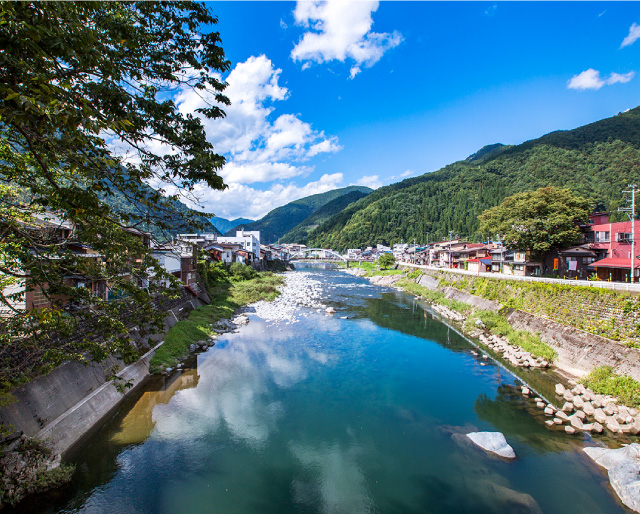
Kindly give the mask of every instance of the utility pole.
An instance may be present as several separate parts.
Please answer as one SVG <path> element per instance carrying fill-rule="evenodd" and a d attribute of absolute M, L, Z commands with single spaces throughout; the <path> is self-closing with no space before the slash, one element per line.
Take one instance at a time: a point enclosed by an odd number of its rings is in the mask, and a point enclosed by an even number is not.
<path fill-rule="evenodd" d="M 452 268 L 452 253 L 451 249 L 452 245 L 453 231 L 450 231 L 449 234 L 450 241 L 449 248 L 449 268 Z"/>
<path fill-rule="evenodd" d="M 631 221 L 631 251 L 630 278 L 630 282 L 634 284 L 635 250 L 635 196 L 638 186 L 635 184 L 629 184 L 629 190 L 622 191 L 624 192 L 622 193 L 631 194 L 630 206 L 626 207 L 620 207 L 617 211 L 627 213 Z"/>

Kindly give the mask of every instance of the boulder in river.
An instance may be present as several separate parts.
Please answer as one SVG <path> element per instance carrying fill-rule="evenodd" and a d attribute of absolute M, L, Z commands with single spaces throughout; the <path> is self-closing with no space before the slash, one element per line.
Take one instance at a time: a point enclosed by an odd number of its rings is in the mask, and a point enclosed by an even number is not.
<path fill-rule="evenodd" d="M 597 447 L 590 447 L 584 448 L 585 453 L 599 465 L 603 467 L 608 471 L 609 479 L 612 487 L 623 503 L 625 505 L 636 512 L 640 512 L 640 444 L 634 443 L 626 447 L 617 449 L 612 449 Z"/>
<path fill-rule="evenodd" d="M 493 453 L 501 457 L 512 459 L 516 457 L 514 450 L 507 442 L 503 434 L 499 432 L 474 432 L 466 434 L 467 437 L 478 446 L 488 452 Z"/>

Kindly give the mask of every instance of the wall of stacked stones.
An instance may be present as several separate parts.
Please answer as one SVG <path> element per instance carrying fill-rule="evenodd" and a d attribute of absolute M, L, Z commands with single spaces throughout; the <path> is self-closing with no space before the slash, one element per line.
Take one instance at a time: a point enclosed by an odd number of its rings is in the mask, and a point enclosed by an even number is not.
<path fill-rule="evenodd" d="M 438 279 L 440 287 L 452 287 L 488 299 L 500 302 L 506 307 L 517 309 L 560 322 L 588 332 L 621 342 L 640 347 L 640 295 L 624 292 L 585 287 L 493 279 L 466 276 L 443 272 L 434 272 L 431 276 Z"/>

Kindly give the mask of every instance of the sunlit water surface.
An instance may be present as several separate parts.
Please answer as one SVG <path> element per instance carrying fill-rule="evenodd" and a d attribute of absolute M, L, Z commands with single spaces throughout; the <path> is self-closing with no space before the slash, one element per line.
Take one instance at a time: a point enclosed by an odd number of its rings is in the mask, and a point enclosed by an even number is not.
<path fill-rule="evenodd" d="M 173 378 L 154 380 L 122 407 L 117 415 L 72 456 L 78 470 L 71 486 L 24 508 L 39 512 L 118 513 L 449 513 L 626 513 L 612 494 L 604 473 L 588 461 L 581 450 L 584 440 L 548 431 L 515 389 L 519 382 L 500 366 L 471 355 L 472 346 L 454 330 L 433 317 L 427 306 L 400 292 L 380 288 L 336 270 L 308 268 L 323 287 L 323 301 L 339 310 L 335 316 L 302 308 L 299 323 L 268 326 L 256 316 L 238 333 L 222 336 L 214 347 L 197 357 L 197 366 Z M 518 456 L 513 463 L 495 459 L 467 444 L 463 434 L 473 430 L 502 431 Z"/>

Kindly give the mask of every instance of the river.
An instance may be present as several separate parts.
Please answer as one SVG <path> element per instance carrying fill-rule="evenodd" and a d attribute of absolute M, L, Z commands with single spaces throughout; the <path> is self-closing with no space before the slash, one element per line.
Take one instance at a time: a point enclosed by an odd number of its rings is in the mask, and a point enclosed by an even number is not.
<path fill-rule="evenodd" d="M 236 333 L 222 335 L 215 346 L 200 355 L 190 368 L 173 377 L 153 379 L 121 407 L 116 415 L 70 456 L 78 468 L 70 486 L 21 506 L 22 511 L 125 514 L 142 513 L 351 513 L 603 513 L 628 512 L 614 497 L 606 477 L 580 450 L 589 438 L 548 431 L 539 415 L 516 389 L 520 382 L 498 364 L 471 355 L 472 345 L 430 311 L 428 305 L 398 291 L 382 288 L 334 269 L 307 268 L 301 271 L 320 283 L 320 301 L 337 309 L 333 317 L 310 307 L 296 310 L 297 321 L 264 321 L 256 315 Z M 501 431 L 518 455 L 512 463 L 496 459 L 465 443 L 464 433 L 474 430 Z"/>

